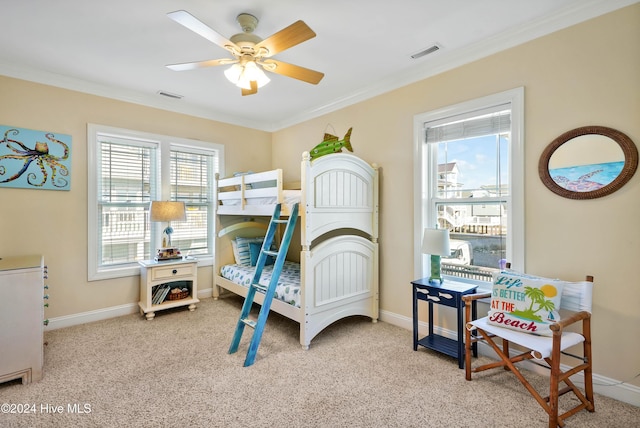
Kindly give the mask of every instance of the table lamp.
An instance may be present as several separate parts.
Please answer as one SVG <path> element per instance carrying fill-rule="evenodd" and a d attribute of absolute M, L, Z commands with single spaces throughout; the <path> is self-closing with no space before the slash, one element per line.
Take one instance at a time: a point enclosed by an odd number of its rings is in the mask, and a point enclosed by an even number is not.
<path fill-rule="evenodd" d="M 443 282 L 441 275 L 441 256 L 450 256 L 450 251 L 449 232 L 447 229 L 425 228 L 424 231 L 422 246 L 422 252 L 431 256 L 431 274 L 428 282 Z"/>
<path fill-rule="evenodd" d="M 167 236 L 167 243 L 163 238 L 163 250 L 168 249 L 173 249 L 171 239 L 171 234 L 173 233 L 173 229 L 171 226 L 171 221 L 184 220 L 186 219 L 185 206 L 183 202 L 165 201 L 152 201 L 150 207 L 150 220 L 157 222 L 167 222 L 167 226 L 163 231 Z M 179 254 L 176 248 L 175 251 L 169 251 L 169 253 L 174 253 Z"/>

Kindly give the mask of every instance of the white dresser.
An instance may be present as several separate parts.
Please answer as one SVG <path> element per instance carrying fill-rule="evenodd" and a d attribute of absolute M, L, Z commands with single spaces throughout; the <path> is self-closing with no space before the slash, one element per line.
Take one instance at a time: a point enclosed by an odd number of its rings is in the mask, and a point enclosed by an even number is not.
<path fill-rule="evenodd" d="M 0 383 L 15 379 L 21 378 L 23 384 L 42 379 L 43 371 L 44 291 L 44 279 L 47 273 L 42 255 L 32 255 L 17 257 L 3 257 L 0 261 Z"/>

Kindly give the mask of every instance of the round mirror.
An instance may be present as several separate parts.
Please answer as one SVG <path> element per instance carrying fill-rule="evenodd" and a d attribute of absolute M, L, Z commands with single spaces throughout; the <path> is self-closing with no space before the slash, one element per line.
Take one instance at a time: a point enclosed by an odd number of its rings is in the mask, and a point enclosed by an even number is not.
<path fill-rule="evenodd" d="M 541 156 L 538 169 L 541 180 L 552 192 L 564 197 L 574 199 L 591 199 L 601 197 L 612 193 L 622 187 L 635 173 L 638 163 L 638 151 L 632 140 L 625 134 L 614 129 L 600 126 L 587 126 L 568 131 L 557 138 L 547 146 Z"/>

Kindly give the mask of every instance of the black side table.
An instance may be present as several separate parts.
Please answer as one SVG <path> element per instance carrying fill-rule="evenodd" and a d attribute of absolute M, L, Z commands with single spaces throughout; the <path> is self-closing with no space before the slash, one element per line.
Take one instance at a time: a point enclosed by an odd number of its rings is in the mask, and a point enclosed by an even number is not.
<path fill-rule="evenodd" d="M 459 369 L 464 368 L 464 317 L 463 310 L 465 305 L 462 299 L 463 295 L 475 293 L 477 286 L 472 284 L 446 280 L 442 283 L 430 283 L 427 277 L 412 281 L 413 289 L 413 348 L 415 352 L 419 345 L 440 352 L 458 359 Z M 435 304 L 456 308 L 457 322 L 457 341 L 434 333 L 433 314 L 433 304 Z M 428 335 L 418 341 L 418 300 L 427 301 L 429 305 L 428 326 Z M 473 319 L 478 315 L 475 300 L 472 304 Z M 475 342 L 472 347 L 474 357 L 478 356 Z"/>

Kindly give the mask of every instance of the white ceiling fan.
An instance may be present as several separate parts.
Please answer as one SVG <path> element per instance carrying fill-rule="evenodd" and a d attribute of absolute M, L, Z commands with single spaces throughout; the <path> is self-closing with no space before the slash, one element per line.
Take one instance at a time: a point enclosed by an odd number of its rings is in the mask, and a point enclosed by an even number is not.
<path fill-rule="evenodd" d="M 226 58 L 167 65 L 170 69 L 177 71 L 193 70 L 198 68 L 222 65 L 233 65 L 224 72 L 227 78 L 242 89 L 242 95 L 249 95 L 257 93 L 258 88 L 268 83 L 269 79 L 262 70 L 282 75 L 313 84 L 319 83 L 324 76 L 323 73 L 295 65 L 272 59 L 273 55 L 299 44 L 316 36 L 315 32 L 300 20 L 263 40 L 253 33 L 258 23 L 258 19 L 251 14 L 243 13 L 237 16 L 237 21 L 244 32 L 231 36 L 229 40 L 184 10 L 167 13 L 168 17 L 199 35 L 230 52 L 234 58 Z"/>

